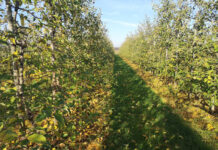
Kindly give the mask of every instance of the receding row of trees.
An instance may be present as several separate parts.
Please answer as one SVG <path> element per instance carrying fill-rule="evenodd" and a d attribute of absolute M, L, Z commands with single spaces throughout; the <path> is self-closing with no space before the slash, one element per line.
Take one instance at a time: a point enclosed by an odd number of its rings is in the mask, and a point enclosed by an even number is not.
<path fill-rule="evenodd" d="M 112 46 L 107 37 L 99 15 L 93 6 L 91 0 L 0 0 L 0 87 L 0 149 L 7 148 L 11 149 L 40 148 L 49 149 L 53 147 L 78 148 L 86 147 L 89 142 L 98 139 L 99 143 L 106 132 L 105 127 L 106 116 L 102 115 L 106 109 L 107 102 L 110 98 L 110 90 L 112 78 L 113 52 Z"/>
<path fill-rule="evenodd" d="M 156 19 L 152 22 L 148 19 L 140 25 L 136 33 L 128 37 L 120 49 L 120 53 L 121 55 L 130 59 L 135 63 L 139 64 L 140 67 L 145 70 L 169 80 L 178 86 L 178 91 L 187 93 L 188 99 L 195 97 L 202 101 L 206 105 L 210 106 L 211 113 L 215 111 L 215 105 L 217 105 L 217 84 L 218 86 L 217 73 L 218 70 L 217 65 L 218 52 L 217 41 L 217 30 L 218 32 L 217 23 L 217 1 L 213 0 L 160 0 L 159 5 L 154 7 L 157 13 Z"/>

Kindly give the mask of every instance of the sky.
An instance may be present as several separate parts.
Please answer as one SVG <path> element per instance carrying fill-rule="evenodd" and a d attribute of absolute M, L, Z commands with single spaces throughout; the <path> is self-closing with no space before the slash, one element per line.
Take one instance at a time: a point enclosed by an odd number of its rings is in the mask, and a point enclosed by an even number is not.
<path fill-rule="evenodd" d="M 154 14 L 154 12 L 152 9 L 152 0 L 95 0 L 95 7 L 101 12 L 102 16 L 102 20 L 108 31 L 108 35 L 114 46 L 115 47 L 120 47 L 125 40 L 125 39 L 130 33 L 134 33 L 136 30 L 139 24 L 143 22 L 145 20 L 145 16 L 150 17 L 148 18 L 153 18 Z"/>

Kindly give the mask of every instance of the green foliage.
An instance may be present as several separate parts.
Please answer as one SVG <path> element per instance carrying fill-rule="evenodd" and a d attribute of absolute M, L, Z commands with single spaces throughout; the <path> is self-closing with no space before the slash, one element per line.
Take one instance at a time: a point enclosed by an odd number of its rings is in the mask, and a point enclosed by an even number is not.
<path fill-rule="evenodd" d="M 147 18 L 144 24 L 141 25 L 136 33 L 128 37 L 120 49 L 120 55 L 129 59 L 133 62 L 137 64 L 146 71 L 149 71 L 156 75 L 160 76 L 168 82 L 172 82 L 177 85 L 178 91 L 187 93 L 189 99 L 195 97 L 202 101 L 211 108 L 218 104 L 217 97 L 218 82 L 217 77 L 217 53 L 216 49 L 217 45 L 217 40 L 216 35 L 217 29 L 214 17 L 216 13 L 216 3 L 214 0 L 192 1 L 180 0 L 176 1 L 168 0 L 161 0 L 159 6 L 155 7 L 157 14 L 157 18 L 151 23 Z"/>
<path fill-rule="evenodd" d="M 46 142 L 46 137 L 42 135 L 38 134 L 33 134 L 29 136 L 28 139 L 30 141 L 36 143 L 41 143 Z"/>
<path fill-rule="evenodd" d="M 113 77 L 113 61 L 114 57 L 112 45 L 106 35 L 106 31 L 103 26 L 100 16 L 93 7 L 92 1 L 88 0 L 83 1 L 73 0 L 58 1 L 54 0 L 50 1 L 26 0 L 22 1 L 18 0 L 5 0 L 0 2 L 12 7 L 11 8 L 12 13 L 15 14 L 15 7 L 18 6 L 18 11 L 13 23 L 13 30 L 3 30 L 2 26 L 7 26 L 11 23 L 7 18 L 9 8 L 4 5 L 5 9 L 1 11 L 0 20 L 4 20 L 0 25 L 0 90 L 0 133 L 4 138 L 0 140 L 0 149 L 50 149 L 54 147 L 61 149 L 64 147 L 71 149 L 86 148 L 90 142 L 97 140 L 101 142 L 107 131 L 105 130 L 107 117 L 106 115 L 108 102 L 111 98 L 110 94 Z"/>

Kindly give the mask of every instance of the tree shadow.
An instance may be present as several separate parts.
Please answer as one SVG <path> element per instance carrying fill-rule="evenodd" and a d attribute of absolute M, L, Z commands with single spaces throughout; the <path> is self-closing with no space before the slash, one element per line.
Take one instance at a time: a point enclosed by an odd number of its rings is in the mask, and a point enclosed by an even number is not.
<path fill-rule="evenodd" d="M 113 91 L 114 97 L 110 104 L 112 112 L 109 123 L 110 125 L 109 134 L 106 139 L 105 142 L 107 149 L 116 150 L 121 150 L 125 149 L 136 150 L 168 149 L 172 150 L 176 149 L 187 150 L 206 150 L 211 148 L 204 143 L 200 135 L 189 127 L 189 125 L 177 115 L 173 113 L 171 108 L 162 102 L 159 96 L 152 91 L 146 84 L 143 79 L 138 76 L 131 67 L 126 64 L 119 56 L 116 56 L 115 61 L 114 71 L 115 75 L 115 81 Z"/>

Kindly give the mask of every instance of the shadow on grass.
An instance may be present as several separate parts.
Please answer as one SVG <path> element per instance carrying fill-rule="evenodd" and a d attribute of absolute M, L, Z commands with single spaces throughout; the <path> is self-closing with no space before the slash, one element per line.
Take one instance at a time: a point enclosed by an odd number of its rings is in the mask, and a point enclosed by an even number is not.
<path fill-rule="evenodd" d="M 114 98 L 111 103 L 110 106 L 113 112 L 110 117 L 110 131 L 105 143 L 107 145 L 107 149 L 116 150 L 125 150 L 123 149 L 138 150 L 166 149 L 195 150 L 204 150 L 211 149 L 202 141 L 201 136 L 191 129 L 186 122 L 182 120 L 179 116 L 173 113 L 170 107 L 163 103 L 161 101 L 160 97 L 151 90 L 146 84 L 120 57 L 116 56 L 114 70 L 115 74 L 114 93 Z"/>

